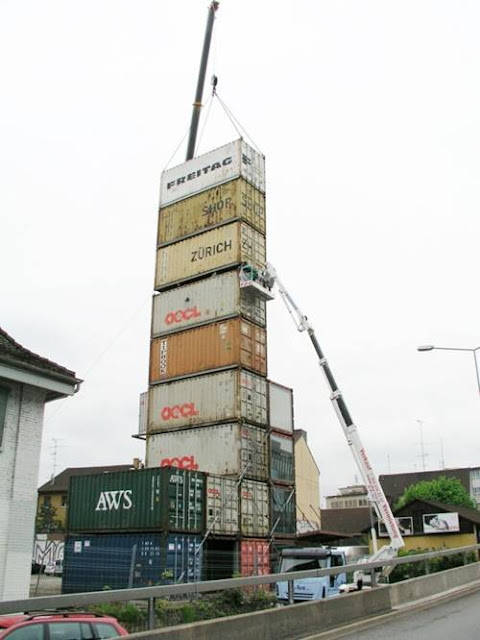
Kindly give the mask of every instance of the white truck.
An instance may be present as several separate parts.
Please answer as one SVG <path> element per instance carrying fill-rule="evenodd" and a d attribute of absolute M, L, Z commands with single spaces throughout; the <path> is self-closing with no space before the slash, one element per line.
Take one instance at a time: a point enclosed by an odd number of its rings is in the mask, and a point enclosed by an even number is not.
<path fill-rule="evenodd" d="M 305 315 L 301 312 L 279 278 L 275 268 L 268 262 L 263 271 L 254 278 L 248 270 L 240 274 L 240 286 L 247 289 L 251 285 L 255 290 L 264 289 L 266 299 L 272 299 L 272 290 L 275 285 L 299 332 L 306 331 L 319 359 L 319 364 L 323 372 L 330 391 L 330 398 L 359 471 L 368 493 L 369 500 L 373 507 L 379 520 L 383 521 L 390 538 L 389 543 L 378 550 L 375 531 L 372 525 L 372 541 L 374 552 L 366 561 L 372 562 L 391 559 L 397 555 L 399 549 L 405 545 L 398 526 L 360 438 L 358 430 L 351 417 L 341 392 L 320 346 L 312 326 Z M 342 590 L 349 590 L 361 588 L 363 581 L 363 576 L 360 571 L 355 577 L 353 585 L 349 586 L 344 585 Z"/>
<path fill-rule="evenodd" d="M 316 547 L 306 547 L 304 548 L 286 548 L 282 550 L 279 568 L 279 573 L 283 573 L 316 569 L 325 569 L 346 566 L 346 554 L 342 548 Z M 293 582 L 293 601 L 308 601 L 321 599 L 339 594 L 342 586 L 346 584 L 347 578 L 345 571 L 335 575 L 300 579 Z M 288 581 L 281 581 L 276 584 L 277 599 L 280 604 L 289 602 L 289 596 Z"/>

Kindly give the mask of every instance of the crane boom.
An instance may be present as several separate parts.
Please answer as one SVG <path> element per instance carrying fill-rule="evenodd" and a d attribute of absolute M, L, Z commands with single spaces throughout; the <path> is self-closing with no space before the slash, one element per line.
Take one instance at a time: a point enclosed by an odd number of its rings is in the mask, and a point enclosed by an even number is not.
<path fill-rule="evenodd" d="M 275 283 L 282 300 L 300 332 L 306 331 L 319 359 L 319 364 L 323 372 L 331 393 L 330 397 L 351 451 L 368 492 L 369 498 L 379 519 L 383 521 L 390 538 L 390 544 L 380 549 L 370 560 L 384 559 L 395 556 L 400 548 L 404 546 L 404 542 L 398 526 L 385 495 L 371 464 L 366 451 L 362 443 L 356 426 L 353 421 L 333 374 L 318 341 L 313 327 L 297 305 L 279 278 L 275 268 L 267 262 L 263 275 L 263 279 L 270 289 Z"/>

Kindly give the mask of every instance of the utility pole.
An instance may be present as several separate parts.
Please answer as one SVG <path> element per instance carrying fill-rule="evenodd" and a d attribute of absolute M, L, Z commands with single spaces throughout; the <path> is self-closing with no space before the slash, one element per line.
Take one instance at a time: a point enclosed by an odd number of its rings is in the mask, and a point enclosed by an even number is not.
<path fill-rule="evenodd" d="M 193 108 L 189 137 L 187 149 L 186 162 L 194 157 L 202 101 L 205 78 L 213 29 L 215 14 L 220 3 L 216 1 L 212 1 L 208 11 L 208 16 L 204 41 L 199 72 L 195 97 Z"/>

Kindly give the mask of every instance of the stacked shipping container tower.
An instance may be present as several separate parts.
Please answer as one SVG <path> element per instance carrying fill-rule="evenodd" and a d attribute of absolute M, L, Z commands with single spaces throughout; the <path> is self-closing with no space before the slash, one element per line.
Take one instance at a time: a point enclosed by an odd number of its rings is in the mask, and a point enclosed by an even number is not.
<path fill-rule="evenodd" d="M 238 572 L 244 575 L 269 573 L 272 540 L 287 539 L 295 536 L 293 412 L 292 390 L 267 380 L 266 294 L 262 287 L 248 286 L 266 263 L 265 177 L 264 158 L 240 139 L 162 173 L 154 293 L 152 312 L 149 388 L 142 401 L 146 417 L 146 470 L 129 472 L 136 480 L 117 479 L 86 480 L 88 487 L 77 486 L 77 494 L 94 492 L 90 508 L 96 514 L 89 525 L 88 515 L 75 519 L 79 506 L 72 495 L 69 522 L 71 536 L 66 548 L 66 577 L 68 581 L 68 558 L 92 548 L 94 535 L 107 534 L 129 550 L 120 581 L 110 580 L 117 586 L 129 576 L 127 584 L 146 584 L 159 572 L 178 580 L 227 577 Z M 128 535 L 140 536 L 134 555 Z M 130 511 L 130 516 L 111 516 L 112 506 L 114 512 Z M 141 556 L 151 570 L 135 564 Z M 108 548 L 107 537 L 94 540 Z M 97 506 L 106 514 L 103 526 Z"/>
<path fill-rule="evenodd" d="M 148 467 L 167 466 L 206 472 L 207 509 L 205 526 L 209 535 L 205 545 L 212 565 L 217 549 L 220 566 L 222 549 L 226 573 L 232 567 L 242 573 L 250 572 L 247 549 L 257 553 L 256 565 L 268 569 L 269 540 L 274 522 L 278 532 L 295 534 L 295 520 L 292 402 L 290 390 L 276 386 L 271 393 L 280 427 L 287 430 L 288 435 L 270 433 L 269 388 L 267 376 L 266 299 L 257 289 L 242 287 L 241 271 L 261 272 L 266 262 L 265 178 L 264 158 L 241 139 L 167 171 L 162 175 L 155 282 L 156 295 L 153 300 L 146 462 Z M 281 483 L 273 487 L 272 479 Z M 234 559 L 238 549 L 238 566 Z"/>

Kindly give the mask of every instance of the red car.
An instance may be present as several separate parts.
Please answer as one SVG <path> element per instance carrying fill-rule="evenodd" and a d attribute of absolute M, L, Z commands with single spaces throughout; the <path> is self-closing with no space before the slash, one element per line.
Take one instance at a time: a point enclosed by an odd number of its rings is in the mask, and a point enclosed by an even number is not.
<path fill-rule="evenodd" d="M 58 613 L 32 614 L 5 616 L 0 616 L 0 639 L 17 640 L 97 640 L 113 638 L 129 634 L 113 617 L 90 613 L 82 613 L 70 612 Z"/>

